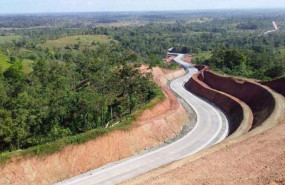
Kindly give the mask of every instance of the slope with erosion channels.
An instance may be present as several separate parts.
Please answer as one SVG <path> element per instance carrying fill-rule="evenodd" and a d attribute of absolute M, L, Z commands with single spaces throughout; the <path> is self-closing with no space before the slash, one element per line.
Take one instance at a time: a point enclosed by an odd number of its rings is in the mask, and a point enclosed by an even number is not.
<path fill-rule="evenodd" d="M 271 115 L 275 107 L 276 103 L 272 94 L 268 89 L 256 83 L 240 79 L 226 77 L 218 75 L 208 70 L 205 70 L 198 76 L 199 80 L 207 84 L 211 87 L 215 89 L 229 94 L 245 102 L 251 109 L 254 115 L 253 127 L 260 125 Z"/>
<path fill-rule="evenodd" d="M 199 67 L 201 72 L 197 74 L 187 82 L 186 87 L 191 91 L 200 96 L 213 102 L 222 108 L 222 110 L 228 114 L 231 122 L 231 132 L 235 133 L 223 142 L 202 152 L 157 169 L 128 181 L 122 184 L 164 184 L 168 182 L 175 184 L 228 184 L 229 180 L 233 184 L 285 184 L 285 142 L 284 138 L 285 134 L 285 98 L 281 95 L 273 91 L 269 88 L 260 84 L 240 79 L 217 75 L 203 67 Z M 273 86 L 276 82 L 272 82 L 265 85 Z M 279 85 L 285 83 L 278 81 Z"/>
<path fill-rule="evenodd" d="M 251 110 L 248 106 L 247 104 L 235 97 L 229 94 L 222 92 L 210 87 L 208 84 L 200 80 L 202 77 L 202 73 L 198 73 L 198 74 L 193 76 L 185 85 L 186 88 L 190 91 L 210 101 L 211 102 L 213 102 L 219 107 L 227 114 L 229 121 L 229 133 L 231 136 L 234 132 L 234 135 L 240 135 L 244 133 L 247 133 L 248 131 L 252 126 L 253 119 L 253 115 Z"/>
<path fill-rule="evenodd" d="M 167 164 L 198 152 L 223 140 L 228 135 L 228 121 L 220 111 L 220 113 L 209 103 L 199 98 L 186 90 L 183 86 L 184 82 L 188 80 L 192 75 L 197 73 L 199 71 L 192 66 L 182 61 L 183 54 L 178 54 L 174 60 L 184 68 L 188 73 L 185 75 L 174 80 L 170 84 L 170 88 L 179 96 L 184 99 L 185 103 L 190 104 L 196 113 L 197 119 L 195 125 L 191 131 L 186 133 L 183 137 L 168 145 L 147 153 L 148 154 L 133 157 L 119 162 L 112 166 L 107 166 L 104 168 L 97 169 L 65 181 L 58 183 L 61 184 L 114 184 L 141 174 L 161 166 Z"/>
<path fill-rule="evenodd" d="M 178 77 L 184 75 L 184 70 L 172 71 L 164 70 L 160 68 L 153 68 L 154 81 L 162 88 L 166 96 L 164 101 L 156 105 L 150 110 L 144 111 L 140 117 L 133 123 L 132 128 L 125 130 L 117 130 L 90 141 L 84 144 L 69 146 L 59 152 L 48 156 L 34 157 L 29 157 L 18 160 L 13 159 L 5 164 L 2 164 L 0 170 L 0 184 L 50 184 L 68 178 L 75 176 L 108 163 L 128 157 L 138 152 L 142 151 L 147 147 L 154 146 L 159 144 L 169 138 L 175 137 L 181 130 L 183 126 L 189 119 L 188 115 L 175 96 L 166 87 L 167 81 Z M 142 71 L 148 70 L 145 66 Z"/>

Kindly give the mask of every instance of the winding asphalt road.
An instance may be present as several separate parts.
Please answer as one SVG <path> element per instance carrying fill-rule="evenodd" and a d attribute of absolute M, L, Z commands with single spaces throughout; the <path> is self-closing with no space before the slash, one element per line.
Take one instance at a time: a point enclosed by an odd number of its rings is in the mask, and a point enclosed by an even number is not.
<path fill-rule="evenodd" d="M 57 183 L 63 185 L 73 185 L 78 184 L 83 185 L 106 184 L 115 184 L 129 179 L 176 160 L 178 160 L 202 150 L 223 140 L 228 135 L 228 122 L 224 115 L 218 112 L 217 108 L 194 95 L 185 89 L 183 85 L 194 74 L 198 72 L 198 70 L 190 65 L 182 61 L 183 57 L 182 53 L 178 55 L 174 60 L 188 71 L 186 75 L 175 80 L 170 85 L 171 89 L 177 93 L 180 96 L 193 108 L 197 115 L 197 122 L 194 128 L 190 132 L 180 139 L 166 146 L 145 154 L 143 155 L 136 156 L 120 161 L 114 165 L 109 165 L 86 173 L 65 181 Z"/>

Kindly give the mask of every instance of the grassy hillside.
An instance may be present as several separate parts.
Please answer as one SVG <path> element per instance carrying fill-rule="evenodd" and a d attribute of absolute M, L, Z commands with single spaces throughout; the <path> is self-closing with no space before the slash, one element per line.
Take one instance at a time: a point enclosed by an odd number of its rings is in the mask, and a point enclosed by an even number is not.
<path fill-rule="evenodd" d="M 33 70 L 34 61 L 33 60 L 25 59 L 23 61 L 23 72 L 26 74 L 28 74 L 32 72 Z"/>
<path fill-rule="evenodd" d="M 0 44 L 5 44 L 7 42 L 12 42 L 14 40 L 18 41 L 19 39 L 20 41 L 21 36 L 16 35 L 13 35 L 9 36 L 0 36 Z"/>
<path fill-rule="evenodd" d="M 203 51 L 205 52 L 200 52 L 197 54 L 193 54 L 194 58 L 197 60 L 203 60 L 211 58 L 212 54 L 212 52 L 210 51 Z"/>
<path fill-rule="evenodd" d="M 280 55 L 285 56 L 285 48 L 283 48 L 278 51 L 280 51 Z"/>
<path fill-rule="evenodd" d="M 7 56 L 0 53 L 0 67 L 1 71 L 5 71 L 7 69 L 12 65 L 8 62 L 9 60 Z"/>
<path fill-rule="evenodd" d="M 55 40 L 48 40 L 44 45 L 44 46 L 52 49 L 55 48 L 60 48 L 62 49 L 66 47 L 67 46 L 71 46 L 69 47 L 74 48 L 74 45 L 79 44 L 80 46 L 80 48 L 88 46 L 92 46 L 92 42 L 96 44 L 97 42 L 102 43 L 107 43 L 111 41 L 107 36 L 103 35 L 78 35 L 76 36 L 70 36 L 62 38 Z"/>
<path fill-rule="evenodd" d="M 0 68 L 2 72 L 6 71 L 12 64 L 9 62 L 9 58 L 5 55 L 0 53 Z M 32 66 L 33 67 L 34 62 L 33 60 L 25 59 L 22 61 L 23 67 L 23 72 L 26 74 L 28 74 L 32 72 L 33 70 Z"/>

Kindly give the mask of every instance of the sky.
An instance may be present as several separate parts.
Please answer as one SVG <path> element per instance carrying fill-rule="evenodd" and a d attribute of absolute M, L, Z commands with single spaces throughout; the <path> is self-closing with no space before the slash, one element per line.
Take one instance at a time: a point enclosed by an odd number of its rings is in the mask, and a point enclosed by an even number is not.
<path fill-rule="evenodd" d="M 64 12 L 91 12 L 114 11 L 148 11 L 173 10 L 182 10 L 217 9 L 246 9 L 269 8 L 285 8 L 285 0 L 0 0 L 0 14 L 15 13 L 41 13 Z"/>

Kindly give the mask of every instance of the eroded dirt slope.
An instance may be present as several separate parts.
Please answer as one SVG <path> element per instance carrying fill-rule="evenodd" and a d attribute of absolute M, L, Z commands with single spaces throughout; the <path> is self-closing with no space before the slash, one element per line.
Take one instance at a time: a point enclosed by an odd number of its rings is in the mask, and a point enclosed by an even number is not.
<path fill-rule="evenodd" d="M 219 151 L 203 157 L 198 160 L 190 162 L 186 160 L 180 161 L 165 167 L 164 172 L 154 171 L 152 172 L 153 176 L 149 178 L 145 176 L 142 182 L 140 178 L 124 184 L 191 184 L 195 185 L 200 184 L 250 184 L 254 185 L 275 184 L 285 184 L 285 119 L 281 124 L 271 129 L 249 138 L 239 143 L 227 147 Z M 157 176 L 153 175 L 157 172 Z"/>
<path fill-rule="evenodd" d="M 212 80 L 212 86 L 220 86 L 219 90 L 225 88 L 230 94 L 235 95 L 245 100 L 253 111 L 260 109 L 267 109 L 267 105 L 272 110 L 265 118 L 260 116 L 255 116 L 256 122 L 260 122 L 259 126 L 253 129 L 249 132 L 239 137 L 227 139 L 223 142 L 206 150 L 184 159 L 162 167 L 123 183 L 121 184 L 200 184 L 248 184 L 253 185 L 260 184 L 285 184 L 285 98 L 279 94 L 275 93 L 270 89 L 257 84 L 252 84 L 254 88 L 243 88 L 248 93 L 242 92 L 238 94 L 239 91 L 231 92 L 234 88 L 231 89 L 232 86 L 239 85 L 239 81 L 222 77 L 216 85 Z M 202 84 L 198 88 L 194 88 L 196 92 L 201 91 L 200 95 L 206 96 L 213 101 L 219 103 L 218 98 L 215 98 L 217 93 L 208 93 L 211 92 L 203 89 L 209 89 L 208 84 L 203 84 L 202 80 L 207 83 L 201 75 L 196 77 L 197 84 Z M 262 95 L 268 93 L 272 96 L 274 107 L 271 102 L 266 105 L 267 100 L 263 100 Z M 231 86 L 227 86 L 222 83 L 225 78 L 228 83 L 230 79 Z M 244 84 L 248 87 L 250 82 L 240 81 L 240 87 Z M 256 103 L 252 100 L 263 101 Z M 251 96 L 251 89 L 254 89 Z M 261 98 L 257 97 L 261 94 Z"/>

